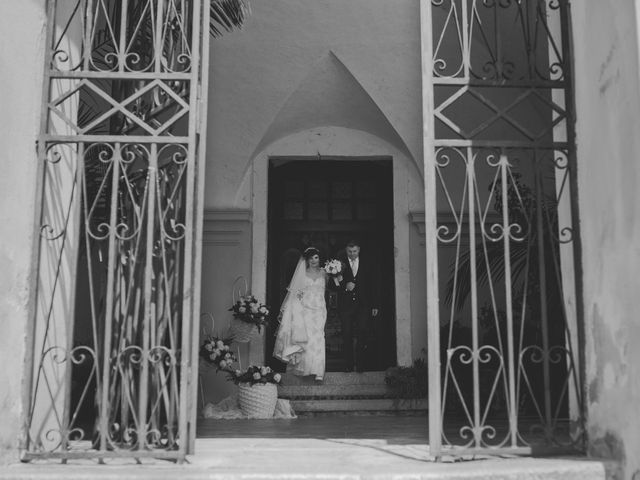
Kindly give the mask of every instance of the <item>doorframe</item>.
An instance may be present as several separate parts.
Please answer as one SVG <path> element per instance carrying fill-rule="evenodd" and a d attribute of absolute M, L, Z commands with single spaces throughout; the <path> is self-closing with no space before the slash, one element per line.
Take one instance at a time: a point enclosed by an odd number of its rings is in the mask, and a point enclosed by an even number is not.
<path fill-rule="evenodd" d="M 366 258 L 377 258 L 380 279 L 394 278 L 393 197 L 393 166 L 391 157 L 364 158 L 295 158 L 270 157 L 268 164 L 268 214 L 267 303 L 275 308 L 280 305 L 285 271 L 295 264 L 284 264 L 282 255 L 292 247 L 302 252 L 305 241 L 299 235 L 306 231 L 314 236 L 310 244 L 325 252 L 321 257 L 328 258 L 339 254 L 340 249 L 344 250 L 345 242 L 351 238 L 361 239 Z M 379 308 L 383 311 L 376 322 L 380 327 L 376 341 L 378 345 L 394 343 L 379 360 L 385 362 L 372 369 L 369 365 L 368 371 L 382 370 L 397 365 L 397 356 L 395 350 L 396 324 L 395 289 L 388 288 L 385 282 L 382 286 Z M 332 301 L 327 303 L 327 349 L 326 368 L 328 372 L 345 372 L 343 347 L 335 351 L 329 348 L 331 342 L 343 340 L 339 332 L 328 334 L 339 322 L 336 296 Z M 354 216 L 349 220 L 333 218 L 331 205 L 336 201 L 331 186 L 334 180 L 353 184 L 353 197 L 341 199 L 350 204 Z M 285 206 L 290 200 L 284 190 L 289 181 L 304 181 L 304 187 L 295 200 L 304 202 L 306 214 L 296 220 L 283 218 Z M 309 179 L 319 180 L 325 187 L 325 215 L 324 219 L 308 217 L 312 203 L 321 200 L 311 196 Z M 363 180 L 375 183 L 370 197 L 365 197 L 367 202 L 374 202 L 373 216 L 361 219 L 359 203 L 363 199 L 355 193 L 358 189 L 354 183 Z M 266 340 L 266 364 L 271 364 L 271 355 L 277 324 L 268 326 Z M 335 235 L 334 242 L 323 236 L 330 232 Z M 282 366 L 278 361 L 273 366 Z"/>
<path fill-rule="evenodd" d="M 415 206 L 411 204 L 411 190 L 409 186 L 412 177 L 419 175 L 417 189 L 422 190 L 422 174 L 417 168 L 415 161 L 377 137 L 364 132 L 334 127 L 326 127 L 322 129 L 313 129 L 295 134 L 272 144 L 253 158 L 246 173 L 245 178 L 252 204 L 252 293 L 260 298 L 265 298 L 267 292 L 268 230 L 268 166 L 271 159 L 289 159 L 298 161 L 313 160 L 350 160 L 354 161 L 387 160 L 392 164 L 393 180 L 394 263 L 396 359 L 398 365 L 407 366 L 412 363 L 413 340 L 410 289 L 411 284 L 410 245 L 410 229 L 409 210 Z M 316 139 L 327 134 L 328 129 L 331 133 L 330 137 L 333 142 L 338 132 L 348 137 L 348 145 L 342 145 L 338 152 L 332 151 L 325 155 L 320 151 L 333 150 L 331 146 L 314 144 L 303 139 Z M 262 341 L 250 343 L 248 360 L 253 363 L 264 363 L 267 354 L 265 337 L 262 332 Z"/>

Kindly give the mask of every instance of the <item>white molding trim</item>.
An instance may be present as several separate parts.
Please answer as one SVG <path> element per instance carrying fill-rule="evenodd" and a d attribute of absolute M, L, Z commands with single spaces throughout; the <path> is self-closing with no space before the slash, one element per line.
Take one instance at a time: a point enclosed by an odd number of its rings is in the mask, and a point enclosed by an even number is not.
<path fill-rule="evenodd" d="M 219 221 L 251 221 L 252 217 L 252 211 L 249 209 L 205 209 L 204 214 L 204 218 L 205 226 L 208 222 Z"/>
<path fill-rule="evenodd" d="M 250 223 L 252 219 L 252 214 L 251 210 L 245 209 L 207 209 L 204 213 L 203 245 L 228 246 L 238 246 L 244 230 L 236 225 L 239 223 Z"/>

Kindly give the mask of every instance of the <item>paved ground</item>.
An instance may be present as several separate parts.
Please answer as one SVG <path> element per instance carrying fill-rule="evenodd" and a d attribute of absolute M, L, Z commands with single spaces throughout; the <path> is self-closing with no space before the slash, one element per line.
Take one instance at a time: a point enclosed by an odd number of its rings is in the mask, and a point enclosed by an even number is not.
<path fill-rule="evenodd" d="M 289 480 L 302 479 L 392 479 L 396 480 L 441 479 L 455 480 L 488 478 L 501 480 L 556 478 L 564 480 L 601 480 L 605 478 L 602 463 L 575 458 L 470 457 L 460 459 L 446 458 L 444 462 L 436 463 L 428 456 L 425 419 L 412 417 L 335 416 L 303 418 L 291 420 L 210 420 L 200 424 L 199 434 L 210 438 L 199 438 L 196 444 L 196 455 L 192 456 L 185 465 L 175 465 L 164 461 L 146 460 L 139 465 L 133 460 L 112 460 L 101 466 L 92 461 L 74 461 L 67 465 L 51 462 L 10 466 L 0 470 L 0 480 L 11 479 L 60 479 L 123 480 L 128 478 L 149 480 L 172 479 L 239 479 L 248 480 L 284 478 Z"/>

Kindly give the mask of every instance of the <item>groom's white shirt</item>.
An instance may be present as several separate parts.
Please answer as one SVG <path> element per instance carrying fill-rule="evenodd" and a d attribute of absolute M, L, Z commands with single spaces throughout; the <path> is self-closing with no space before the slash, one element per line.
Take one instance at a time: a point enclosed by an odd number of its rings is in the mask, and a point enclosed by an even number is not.
<path fill-rule="evenodd" d="M 357 258 L 353 260 L 349 259 L 350 264 L 353 275 L 355 277 L 357 274 L 359 263 L 359 257 L 357 257 Z"/>

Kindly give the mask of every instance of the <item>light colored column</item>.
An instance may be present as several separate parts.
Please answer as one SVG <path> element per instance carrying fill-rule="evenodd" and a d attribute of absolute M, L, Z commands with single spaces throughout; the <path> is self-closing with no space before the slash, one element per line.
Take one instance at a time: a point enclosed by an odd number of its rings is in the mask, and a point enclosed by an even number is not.
<path fill-rule="evenodd" d="M 0 324 L 3 330 L 0 339 L 0 402 L 3 406 L 0 412 L 0 465 L 18 460 L 18 445 L 21 440 L 21 424 L 24 419 L 24 404 L 21 398 L 27 396 L 23 386 L 25 375 L 25 341 L 33 304 L 34 285 L 31 268 L 35 239 L 34 235 L 36 162 L 35 143 L 38 130 L 44 47 L 43 41 L 46 19 L 44 2 L 0 2 L 0 60 L 11 75 L 0 75 L 0 103 L 4 112 L 0 119 L 0 142 L 2 146 L 0 185 L 2 196 L 0 203 L 0 297 Z"/>
<path fill-rule="evenodd" d="M 420 0 L 421 16 L 422 100 L 423 110 L 423 152 L 424 174 L 425 216 L 426 280 L 428 355 L 429 379 L 428 387 L 429 395 L 429 438 L 430 454 L 439 457 L 441 453 L 441 416 L 440 339 L 437 246 L 436 177 L 434 135 L 432 68 L 432 55 L 433 50 L 432 37 L 431 0 Z"/>

